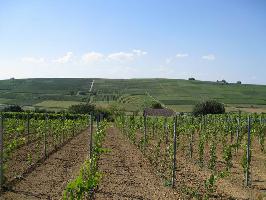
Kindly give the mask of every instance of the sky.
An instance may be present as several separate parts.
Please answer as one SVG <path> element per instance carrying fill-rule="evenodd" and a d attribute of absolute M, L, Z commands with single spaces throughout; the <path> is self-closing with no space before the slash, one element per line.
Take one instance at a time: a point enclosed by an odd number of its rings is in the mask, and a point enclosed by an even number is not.
<path fill-rule="evenodd" d="M 0 79 L 17 78 L 53 77 L 112 78 L 164 78 L 185 79 L 192 77 L 197 79 L 214 81 L 224 79 L 230 82 L 242 81 L 243 83 L 266 84 L 266 0 L 260 0 L 108 0 L 0 0 Z"/>

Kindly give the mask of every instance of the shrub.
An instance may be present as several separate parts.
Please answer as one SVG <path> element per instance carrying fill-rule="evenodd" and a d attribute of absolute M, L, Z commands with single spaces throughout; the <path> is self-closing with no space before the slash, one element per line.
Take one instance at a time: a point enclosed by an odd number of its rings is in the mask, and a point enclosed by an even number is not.
<path fill-rule="evenodd" d="M 196 116 L 200 115 L 215 114 L 221 114 L 225 113 L 225 109 L 223 104 L 218 102 L 214 100 L 209 100 L 202 102 L 195 105 L 193 109 L 193 114 Z"/>
<path fill-rule="evenodd" d="M 163 107 L 159 102 L 155 102 L 153 103 L 152 103 L 151 107 L 154 109 L 162 109 Z"/>
<path fill-rule="evenodd" d="M 195 81 L 194 80 L 196 79 L 192 77 L 187 80 Z"/>
<path fill-rule="evenodd" d="M 69 112 L 75 114 L 93 114 L 95 118 L 96 120 L 96 118 L 101 116 L 103 120 L 104 119 L 108 119 L 106 120 L 111 121 L 113 120 L 112 113 L 108 110 L 104 108 L 96 108 L 96 106 L 92 104 L 86 103 L 88 104 L 79 104 L 70 106 L 68 109 Z"/>
<path fill-rule="evenodd" d="M 68 108 L 68 110 L 70 113 L 79 114 L 85 114 L 94 113 L 95 111 L 95 105 L 91 104 L 79 104 L 77 105 L 73 105 Z"/>
<path fill-rule="evenodd" d="M 2 110 L 5 112 L 23 112 L 23 109 L 18 105 L 10 105 L 6 107 Z"/>

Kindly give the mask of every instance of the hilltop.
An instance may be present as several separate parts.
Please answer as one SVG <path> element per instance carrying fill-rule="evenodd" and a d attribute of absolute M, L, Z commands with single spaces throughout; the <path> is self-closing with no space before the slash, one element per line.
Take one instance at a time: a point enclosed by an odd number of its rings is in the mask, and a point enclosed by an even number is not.
<path fill-rule="evenodd" d="M 115 79 L 71 78 L 35 78 L 33 79 L 12 79 L 0 81 L 0 104 L 18 104 L 25 107 L 34 107 L 56 109 L 64 109 L 71 105 L 89 101 L 103 107 L 107 106 L 111 104 L 116 104 L 130 111 L 142 109 L 146 102 L 155 100 L 160 102 L 164 105 L 177 111 L 190 111 L 193 105 L 200 101 L 208 99 L 215 99 L 227 105 L 227 110 L 235 110 L 240 109 L 248 111 L 266 112 L 266 85 L 237 84 L 233 83 L 225 84 L 215 82 L 191 80 L 171 79 Z M 90 87 L 94 79 L 93 88 Z"/>

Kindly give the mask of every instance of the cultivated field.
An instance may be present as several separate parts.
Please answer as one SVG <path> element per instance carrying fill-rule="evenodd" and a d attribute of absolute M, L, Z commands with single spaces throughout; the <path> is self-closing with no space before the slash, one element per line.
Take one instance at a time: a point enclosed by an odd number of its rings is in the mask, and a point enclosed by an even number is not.
<path fill-rule="evenodd" d="M 98 106 L 105 108 L 112 106 L 117 109 L 111 113 L 113 119 L 108 122 L 100 116 L 81 115 L 64 113 L 60 114 L 45 114 L 30 112 L 13 113 L 5 112 L 0 114 L 0 171 L 1 199 L 33 199 L 63 199 L 67 200 L 86 199 L 219 199 L 257 199 L 262 200 L 266 198 L 266 153 L 265 149 L 266 131 L 266 121 L 265 114 L 261 113 L 265 108 L 265 86 L 245 85 L 238 85 L 234 84 L 224 85 L 208 82 L 160 79 L 145 79 L 119 80 L 95 79 L 91 88 L 92 79 L 27 79 L 18 80 L 18 84 L 27 86 L 8 89 L 8 81 L 15 84 L 17 80 L 8 80 L 1 82 L 2 91 L 0 100 L 4 103 L 9 101 L 33 108 L 66 109 L 70 106 L 84 102 L 94 103 Z M 174 115 L 170 117 L 142 116 L 142 110 L 153 101 L 159 101 L 166 107 L 182 112 L 191 111 L 194 103 L 204 99 L 212 98 L 226 103 L 228 111 L 236 112 L 219 115 L 211 115 L 196 117 L 188 113 Z M 69 89 L 63 87 L 64 81 L 68 82 Z M 85 82 L 86 86 L 77 86 Z M 37 88 L 43 88 L 39 94 Z M 29 96 L 29 103 L 25 103 Z M 246 112 L 237 112 L 241 109 Z M 127 111 L 140 111 L 132 113 Z"/>
<path fill-rule="evenodd" d="M 166 79 L 72 79 L 55 79 L 51 78 L 49 79 L 13 79 L 0 81 L 0 104 L 17 104 L 25 106 L 36 106 L 41 108 L 56 109 L 66 109 L 67 106 L 81 102 L 91 102 L 97 105 L 107 107 L 109 105 L 116 104 L 128 111 L 132 111 L 141 110 L 149 102 L 155 100 L 159 101 L 166 106 L 180 112 L 190 112 L 195 104 L 200 101 L 208 99 L 215 99 L 225 104 L 228 111 L 241 110 L 251 112 L 266 112 L 266 86 L 261 85 L 229 84 L 224 84 L 213 82 Z M 93 87 L 90 92 L 92 80 L 95 80 Z"/>

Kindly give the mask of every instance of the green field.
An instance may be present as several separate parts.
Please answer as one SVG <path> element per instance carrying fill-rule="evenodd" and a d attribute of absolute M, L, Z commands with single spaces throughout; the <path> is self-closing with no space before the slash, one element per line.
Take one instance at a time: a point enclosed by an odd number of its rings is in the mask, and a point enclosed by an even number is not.
<path fill-rule="evenodd" d="M 81 103 L 77 101 L 60 101 L 50 100 L 46 100 L 48 101 L 44 101 L 40 103 L 38 103 L 34 105 L 35 107 L 48 108 L 56 108 L 54 109 L 63 108 L 68 108 L 70 106 L 75 105 Z"/>
<path fill-rule="evenodd" d="M 223 84 L 214 82 L 202 81 L 193 81 L 174 79 L 104 79 L 56 78 L 39 78 L 37 79 L 12 79 L 0 81 L 0 104 L 18 104 L 24 106 L 34 106 L 48 108 L 66 109 L 70 105 L 78 103 L 90 101 L 100 106 L 107 107 L 111 104 L 116 104 L 129 111 L 142 110 L 148 102 L 155 100 L 159 101 L 164 105 L 175 110 L 184 112 L 191 111 L 194 104 L 200 101 L 208 99 L 214 99 L 226 104 L 228 112 L 240 109 L 248 111 L 266 112 L 266 86 L 262 85 L 232 84 Z M 92 80 L 95 80 L 93 91 L 90 93 L 89 91 Z"/>

